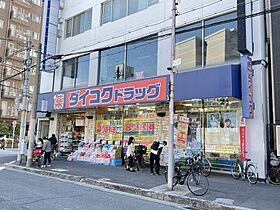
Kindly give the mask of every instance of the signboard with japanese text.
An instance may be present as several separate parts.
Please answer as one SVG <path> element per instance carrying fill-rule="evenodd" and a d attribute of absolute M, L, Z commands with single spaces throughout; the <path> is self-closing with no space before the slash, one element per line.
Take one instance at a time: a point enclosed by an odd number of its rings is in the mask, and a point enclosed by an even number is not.
<path fill-rule="evenodd" d="M 132 136 L 135 138 L 136 143 L 138 143 L 146 146 L 152 143 L 154 139 L 155 131 L 155 119 L 153 118 L 126 118 L 128 119 L 124 119 L 124 135 L 125 141 L 128 140 L 129 137 Z"/>
<path fill-rule="evenodd" d="M 245 119 L 241 117 L 240 120 L 240 158 L 243 162 L 246 158 L 246 126 Z"/>
<path fill-rule="evenodd" d="M 254 111 L 253 92 L 253 77 L 252 66 L 252 62 L 251 58 L 246 55 L 245 55 L 241 57 L 241 79 L 242 85 L 241 83 L 242 91 L 242 107 L 243 117 L 247 119 L 251 119 L 254 118 Z"/>
<path fill-rule="evenodd" d="M 188 133 L 188 127 L 189 119 L 187 117 L 183 116 L 179 116 L 178 126 L 177 130 L 176 147 L 181 147 L 185 148 L 186 146 L 187 137 Z"/>
<path fill-rule="evenodd" d="M 122 121 L 120 120 L 97 120 L 96 123 L 96 134 L 97 138 L 100 138 L 104 140 L 118 140 L 118 141 L 122 139 Z"/>
<path fill-rule="evenodd" d="M 166 101 L 167 99 L 167 77 L 163 76 L 164 77 L 159 77 L 150 79 L 134 81 L 102 86 L 91 87 L 82 89 L 63 92 L 58 93 L 54 95 L 53 109 L 58 110 L 76 108 L 82 108 L 98 106 L 115 105 L 129 104 L 138 103 L 144 103 Z"/>

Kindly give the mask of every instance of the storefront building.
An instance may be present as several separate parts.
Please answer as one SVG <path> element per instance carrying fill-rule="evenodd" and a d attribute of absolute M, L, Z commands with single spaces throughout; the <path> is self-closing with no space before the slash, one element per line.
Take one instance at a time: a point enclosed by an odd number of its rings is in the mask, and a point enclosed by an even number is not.
<path fill-rule="evenodd" d="M 92 3 L 85 1 L 80 9 L 74 12 L 69 0 L 59 12 L 65 21 L 58 26 L 66 35 L 59 39 L 56 53 L 66 55 L 54 75 L 52 84 L 41 82 L 45 90 L 49 84 L 50 90 L 39 95 L 39 110 L 51 113 L 42 122 L 49 121 L 48 135 L 55 133 L 66 151 L 75 150 L 82 140 L 100 141 L 100 143 L 125 146 L 130 135 L 135 136 L 137 143 L 149 146 L 155 139 L 168 140 L 169 115 L 168 110 L 169 80 L 167 68 L 170 62 L 170 37 L 165 23 L 151 24 L 164 18 L 168 19 L 170 1 L 148 1 L 145 8 L 132 7 L 130 3 L 121 6 L 127 8 L 126 12 L 121 10 L 116 1 L 100 1 L 100 8 L 93 7 Z M 177 11 L 188 11 L 177 17 L 176 47 L 176 57 L 181 60 L 175 76 L 175 158 L 179 159 L 186 155 L 201 150 L 210 158 L 214 167 L 220 170 L 228 170 L 235 153 L 249 151 L 248 156 L 257 163 L 261 179 L 265 176 L 266 171 L 265 136 L 266 110 L 264 102 L 263 70 L 260 65 L 255 65 L 253 61 L 260 58 L 259 50 L 264 37 L 254 36 L 255 47 L 254 52 L 240 54 L 240 39 L 237 6 L 236 2 L 226 3 L 201 4 L 197 2 L 187 6 L 179 3 Z M 261 16 L 250 20 L 256 24 L 255 28 L 244 27 L 252 33 L 259 31 Z M 83 29 L 78 30 L 73 22 L 78 21 L 78 16 L 84 16 Z M 259 3 L 254 3 L 252 12 L 259 11 Z M 73 142 L 70 149 L 68 142 L 69 138 Z M 132 29 L 137 25 L 138 29 Z M 216 10 L 223 7 L 221 11 Z M 156 16 L 151 14 L 161 14 Z"/>

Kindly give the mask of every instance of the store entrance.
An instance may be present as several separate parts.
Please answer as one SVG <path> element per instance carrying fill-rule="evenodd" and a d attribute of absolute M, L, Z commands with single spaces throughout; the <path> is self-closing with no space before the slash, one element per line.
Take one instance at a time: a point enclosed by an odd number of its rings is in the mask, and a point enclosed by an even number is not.
<path fill-rule="evenodd" d="M 73 114 L 60 114 L 59 119 L 59 129 L 59 152 L 61 152 L 61 154 L 68 154 L 77 150 L 78 148 L 79 143 L 84 140 L 85 128 L 85 113 L 77 113 Z"/>

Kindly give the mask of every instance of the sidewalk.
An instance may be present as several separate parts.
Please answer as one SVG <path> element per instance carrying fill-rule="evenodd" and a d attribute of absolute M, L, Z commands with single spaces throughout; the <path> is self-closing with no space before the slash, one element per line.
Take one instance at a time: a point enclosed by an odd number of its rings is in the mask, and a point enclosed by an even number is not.
<path fill-rule="evenodd" d="M 63 158 L 59 158 L 54 161 L 51 168 L 33 169 L 20 168 L 16 165 L 12 165 L 11 167 L 23 170 L 26 170 L 37 173 L 75 181 L 87 183 L 112 189 L 128 192 L 149 197 L 181 203 L 202 209 L 240 209 L 235 206 L 254 209 L 267 210 L 279 209 L 280 204 L 279 195 L 280 190 L 279 186 L 275 186 L 263 183 L 258 183 L 255 185 L 249 185 L 247 180 L 234 180 L 231 176 L 223 174 L 211 174 L 209 178 L 209 190 L 207 194 L 201 197 L 197 197 L 193 195 L 188 191 L 186 186 L 176 186 L 172 192 L 168 191 L 165 182 L 164 175 L 158 176 L 154 176 L 150 175 L 148 168 L 138 172 L 128 172 L 122 167 L 99 166 L 81 162 L 70 162 Z"/>

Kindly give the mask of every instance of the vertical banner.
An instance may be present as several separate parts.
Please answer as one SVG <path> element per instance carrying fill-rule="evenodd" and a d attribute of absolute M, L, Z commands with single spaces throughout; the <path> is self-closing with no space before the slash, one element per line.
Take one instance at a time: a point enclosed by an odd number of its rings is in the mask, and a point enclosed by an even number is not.
<path fill-rule="evenodd" d="M 240 120 L 240 158 L 243 162 L 246 158 L 246 127 L 245 118 L 241 117 Z"/>
<path fill-rule="evenodd" d="M 252 66 L 252 62 L 251 58 L 246 55 L 245 55 L 241 57 L 241 77 L 242 97 L 242 107 L 243 117 L 247 119 L 251 119 L 254 118 L 254 113 L 253 94 L 253 77 Z"/>
<path fill-rule="evenodd" d="M 188 131 L 188 118 L 184 116 L 179 116 L 179 118 L 177 132 L 176 146 L 181 148 L 185 148 L 186 147 L 186 143 Z"/>

